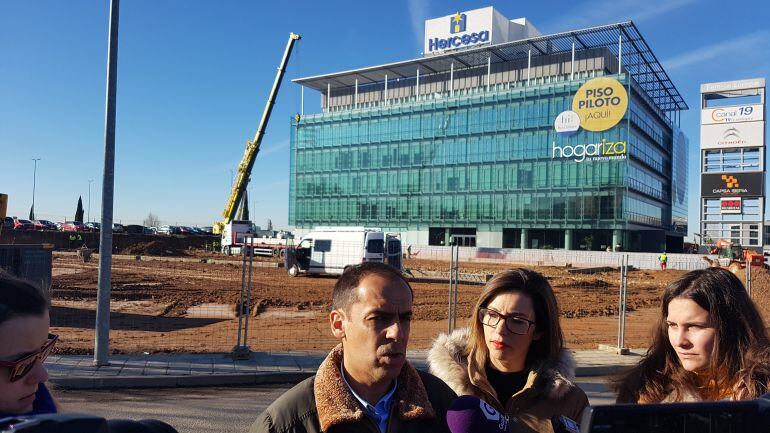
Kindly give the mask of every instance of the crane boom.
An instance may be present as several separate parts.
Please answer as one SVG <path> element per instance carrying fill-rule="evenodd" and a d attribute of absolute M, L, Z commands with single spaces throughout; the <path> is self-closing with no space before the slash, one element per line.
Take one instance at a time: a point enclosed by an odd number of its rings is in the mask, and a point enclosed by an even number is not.
<path fill-rule="evenodd" d="M 230 195 L 222 214 L 225 221 L 214 223 L 214 232 L 218 234 L 222 232 L 223 227 L 234 219 L 240 201 L 249 181 L 250 174 L 257 155 L 260 149 L 260 145 L 275 102 L 276 95 L 280 87 L 285 71 L 287 63 L 292 51 L 295 42 L 301 38 L 298 34 L 290 33 L 283 57 L 277 71 L 274 82 L 253 140 L 248 141 L 244 154 L 241 161 L 238 166 L 237 173 L 231 191 Z"/>

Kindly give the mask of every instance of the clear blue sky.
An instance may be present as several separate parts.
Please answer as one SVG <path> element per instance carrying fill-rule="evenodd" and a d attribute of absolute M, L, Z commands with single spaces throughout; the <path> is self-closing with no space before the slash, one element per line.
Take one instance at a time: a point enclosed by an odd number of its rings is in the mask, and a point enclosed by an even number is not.
<path fill-rule="evenodd" d="M 140 222 L 151 211 L 167 224 L 210 225 L 219 218 L 229 192 L 230 172 L 239 162 L 247 140 L 253 136 L 290 31 L 303 35 L 290 65 L 253 172 L 249 194 L 254 221 L 261 226 L 270 217 L 277 228 L 287 226 L 289 117 L 299 110 L 300 90 L 289 79 L 415 58 L 422 50 L 423 20 L 491 4 L 510 19 L 527 16 L 544 34 L 633 19 L 692 109 L 682 114 L 682 126 L 691 141 L 689 165 L 690 231 L 696 231 L 698 216 L 699 83 L 757 77 L 770 78 L 770 5 L 764 0 L 735 1 L 655 0 L 599 0 L 556 2 L 391 1 L 386 3 L 330 1 L 261 2 L 244 0 L 196 1 L 124 0 L 121 5 L 116 150 L 115 221 Z M 10 195 L 8 214 L 27 216 L 32 199 L 33 158 L 41 158 L 37 171 L 36 216 L 58 221 L 73 218 L 78 195 L 88 204 L 88 179 L 95 179 L 91 186 L 91 219 L 99 218 L 103 160 L 108 0 L 22 1 L 0 0 L 0 191 Z M 319 96 L 306 91 L 306 112 L 319 111 Z"/>

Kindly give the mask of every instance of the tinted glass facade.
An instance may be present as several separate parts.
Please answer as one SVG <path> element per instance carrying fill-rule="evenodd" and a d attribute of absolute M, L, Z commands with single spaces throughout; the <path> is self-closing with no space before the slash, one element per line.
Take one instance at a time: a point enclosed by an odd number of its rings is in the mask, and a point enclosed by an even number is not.
<path fill-rule="evenodd" d="M 574 94 L 587 80 L 610 73 L 602 69 L 569 76 L 556 76 L 458 92 L 414 97 L 396 103 L 311 114 L 292 121 L 290 223 L 303 230 L 322 225 L 364 225 L 401 233 L 408 243 L 446 245 L 450 234 L 475 237 L 468 245 L 503 247 L 601 249 L 614 244 L 633 251 L 652 251 L 665 247 L 668 238 L 686 234 L 686 169 L 687 139 L 624 74 L 611 74 L 629 90 L 628 110 L 621 122 L 607 131 L 593 132 L 582 129 L 571 137 L 555 133 L 554 120 L 561 112 L 571 109 Z M 580 146 L 598 143 L 625 150 L 624 154 L 613 157 L 591 158 L 580 155 Z"/>

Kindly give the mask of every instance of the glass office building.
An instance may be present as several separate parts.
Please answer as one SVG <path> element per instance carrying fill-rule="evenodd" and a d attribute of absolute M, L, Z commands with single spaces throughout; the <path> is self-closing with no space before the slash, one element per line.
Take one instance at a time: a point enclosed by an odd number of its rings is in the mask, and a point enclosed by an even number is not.
<path fill-rule="evenodd" d="M 453 240 L 466 246 L 515 248 L 620 249 L 634 251 L 680 250 L 687 230 L 686 189 L 688 140 L 677 127 L 678 111 L 687 107 L 632 23 L 622 23 L 567 33 L 535 37 L 432 55 L 415 60 L 296 80 L 301 85 L 322 92 L 322 112 L 298 116 L 291 120 L 291 173 L 289 219 L 301 234 L 317 226 L 368 226 L 398 233 L 408 245 L 446 245 Z M 581 89 L 599 78 L 613 79 L 627 94 L 627 108 L 615 125 L 600 131 L 584 127 L 565 133 L 554 128 L 559 113 L 572 112 Z"/>

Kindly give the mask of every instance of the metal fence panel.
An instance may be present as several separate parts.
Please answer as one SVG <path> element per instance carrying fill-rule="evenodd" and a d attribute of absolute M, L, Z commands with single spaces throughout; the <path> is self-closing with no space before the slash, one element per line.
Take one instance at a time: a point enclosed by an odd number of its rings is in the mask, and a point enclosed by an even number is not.
<path fill-rule="evenodd" d="M 51 288 L 52 272 L 52 250 L 42 245 L 0 245 L 0 268 L 17 277 L 31 281 L 47 292 Z"/>
<path fill-rule="evenodd" d="M 302 275 L 290 278 L 279 257 L 248 257 L 247 266 L 251 266 L 251 280 L 241 257 L 197 250 L 166 250 L 160 247 L 151 257 L 138 250 L 114 255 L 112 288 L 111 349 L 119 353 L 185 352 L 190 353 L 208 352 L 229 353 L 240 343 L 253 351 L 285 351 L 326 352 L 337 343 L 330 330 L 329 315 L 336 275 Z M 669 256 L 669 270 L 661 272 L 648 254 L 652 269 L 641 269 L 636 266 L 644 256 L 634 257 L 636 253 L 602 253 L 606 256 L 588 254 L 584 261 L 594 266 L 578 266 L 568 262 L 577 252 L 524 250 L 508 250 L 495 257 L 483 249 L 462 247 L 455 250 L 456 258 L 451 267 L 455 278 L 448 298 L 450 268 L 448 248 L 445 259 L 435 260 L 420 247 L 412 247 L 402 262 L 414 292 L 414 312 L 409 347 L 416 350 L 428 349 L 439 334 L 447 332 L 450 316 L 452 328 L 466 326 L 485 282 L 493 275 L 507 268 L 524 266 L 543 273 L 554 288 L 561 312 L 561 323 L 569 348 L 595 349 L 597 344 L 617 345 L 621 283 L 627 284 L 623 345 L 633 348 L 649 345 L 650 328 L 659 314 L 660 298 L 666 285 L 685 273 L 671 266 L 677 262 Z M 97 261 L 83 263 L 72 253 L 56 253 L 53 260 L 52 309 L 52 327 L 61 337 L 59 346 L 65 353 L 90 353 L 93 349 L 97 272 Z M 344 256 L 360 259 L 360 244 L 344 246 Z M 619 263 L 623 254 L 628 254 L 629 270 L 625 279 L 621 278 Z M 332 263 L 321 254 L 313 258 L 319 263 Z M 477 255 L 481 253 L 487 254 L 482 262 Z M 701 263 L 682 261 L 696 267 Z M 753 278 L 755 293 L 757 289 L 757 278 Z M 248 332 L 244 325 L 248 316 Z"/>

